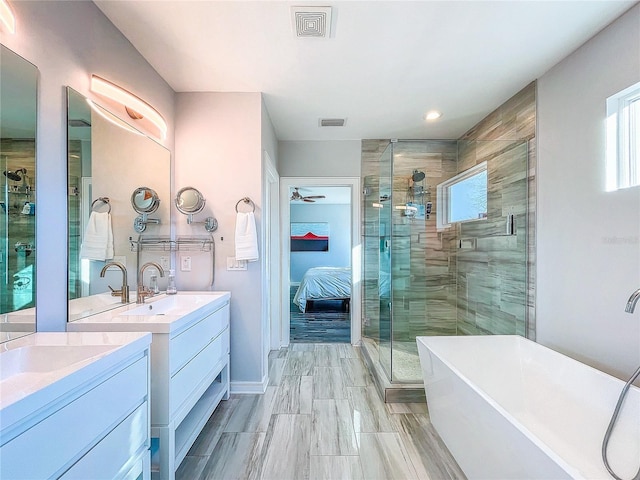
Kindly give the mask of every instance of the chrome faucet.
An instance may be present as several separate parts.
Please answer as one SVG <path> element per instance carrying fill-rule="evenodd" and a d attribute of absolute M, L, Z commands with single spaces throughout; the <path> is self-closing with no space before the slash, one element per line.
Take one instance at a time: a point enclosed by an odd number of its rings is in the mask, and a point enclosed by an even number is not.
<path fill-rule="evenodd" d="M 129 287 L 127 283 L 127 274 L 126 267 L 122 263 L 118 262 L 110 262 L 105 264 L 100 273 L 100 277 L 104 277 L 107 270 L 110 266 L 115 266 L 119 268 L 122 272 L 122 286 L 120 290 L 114 290 L 110 285 L 109 288 L 111 291 L 111 296 L 121 296 L 121 303 L 129 303 Z"/>
<path fill-rule="evenodd" d="M 628 301 L 625 308 L 625 312 L 629 313 L 633 313 L 635 309 L 635 307 L 637 303 L 640 299 L 640 287 L 639 289 L 632 293 L 628 300 Z"/>
<path fill-rule="evenodd" d="M 155 267 L 158 271 L 161 277 L 164 277 L 164 270 L 158 263 L 154 262 L 148 262 L 141 266 L 139 273 L 138 279 L 137 292 L 136 303 L 141 304 L 145 303 L 145 297 L 151 297 L 156 293 L 144 285 L 144 272 L 147 267 Z"/>

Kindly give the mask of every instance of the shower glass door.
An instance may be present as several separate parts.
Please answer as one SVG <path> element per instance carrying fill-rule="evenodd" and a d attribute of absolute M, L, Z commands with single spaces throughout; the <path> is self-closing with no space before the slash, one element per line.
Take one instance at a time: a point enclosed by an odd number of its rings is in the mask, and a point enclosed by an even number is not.
<path fill-rule="evenodd" d="M 363 210 L 364 214 L 363 235 L 364 260 L 363 265 L 363 332 L 366 342 L 372 343 L 372 348 L 368 350 L 374 361 L 378 361 L 389 378 L 391 374 L 391 209 L 391 168 L 392 148 L 390 143 L 378 158 L 367 165 L 368 172 L 364 172 L 364 183 Z"/>

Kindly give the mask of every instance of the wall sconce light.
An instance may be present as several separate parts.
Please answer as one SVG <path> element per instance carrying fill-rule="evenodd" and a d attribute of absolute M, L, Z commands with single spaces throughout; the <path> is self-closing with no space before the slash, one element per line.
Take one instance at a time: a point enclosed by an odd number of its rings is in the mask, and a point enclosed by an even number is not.
<path fill-rule="evenodd" d="M 90 99 L 86 99 L 87 102 L 92 110 L 101 117 L 110 123 L 131 133 L 138 135 L 144 135 L 142 133 L 132 127 L 128 124 L 99 105 L 95 103 Z"/>
<path fill-rule="evenodd" d="M 137 120 L 145 118 L 149 121 L 159 130 L 161 139 L 165 140 L 167 132 L 167 126 L 163 117 L 150 105 L 135 95 L 123 89 L 117 85 L 96 75 L 92 75 L 91 84 L 91 91 L 115 101 L 123 106 L 131 118 Z"/>
<path fill-rule="evenodd" d="M 0 0 L 0 20 L 1 22 L 11 34 L 14 34 L 16 25 L 15 17 L 8 3 L 4 0 Z"/>

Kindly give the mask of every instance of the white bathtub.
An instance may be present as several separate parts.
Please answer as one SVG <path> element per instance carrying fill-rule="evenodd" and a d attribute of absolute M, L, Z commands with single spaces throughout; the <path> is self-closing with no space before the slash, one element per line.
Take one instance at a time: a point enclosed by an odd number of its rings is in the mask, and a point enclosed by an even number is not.
<path fill-rule="evenodd" d="M 624 382 L 520 336 L 462 336 L 458 337 L 418 337 L 417 341 L 430 416 L 436 429 L 469 479 L 611 479 L 601 460 L 601 442 Z M 640 389 L 631 387 L 609 444 L 609 462 L 619 477 L 632 479 L 640 465 Z"/>

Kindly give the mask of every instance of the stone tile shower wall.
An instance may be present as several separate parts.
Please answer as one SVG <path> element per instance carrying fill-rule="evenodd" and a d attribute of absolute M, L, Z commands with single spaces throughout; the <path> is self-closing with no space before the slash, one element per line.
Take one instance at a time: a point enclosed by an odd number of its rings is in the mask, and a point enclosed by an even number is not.
<path fill-rule="evenodd" d="M 457 141 L 401 141 L 393 144 L 393 179 L 391 183 L 379 173 L 386 167 L 380 165 L 381 156 L 389 144 L 389 140 L 363 140 L 362 163 L 363 186 L 371 192 L 369 197 L 362 196 L 364 250 L 363 275 L 364 283 L 363 302 L 364 336 L 376 337 L 380 334 L 379 269 L 380 258 L 384 255 L 384 241 L 388 232 L 392 232 L 391 245 L 393 294 L 392 298 L 394 320 L 393 341 L 415 342 L 415 335 L 456 335 L 456 320 L 455 255 L 451 255 L 456 237 L 456 231 L 436 232 L 436 214 L 430 215 L 429 219 L 414 219 L 404 215 L 404 211 L 394 208 L 405 204 L 410 198 L 410 179 L 415 169 L 426 173 L 424 181 L 425 193 L 422 198 L 414 197 L 417 202 L 432 202 L 434 213 L 438 207 L 435 193 L 436 185 L 457 174 Z M 392 194 L 390 204 L 382 203 L 385 208 L 391 208 L 391 229 L 385 224 L 379 224 L 379 210 L 370 206 L 379 194 Z"/>
<path fill-rule="evenodd" d="M 456 141 L 400 141 L 393 144 L 392 178 L 385 178 L 381 157 L 389 145 L 389 140 L 362 140 L 362 167 L 363 185 L 375 196 L 392 189 L 391 247 L 393 290 L 393 330 L 387 333 L 389 326 L 380 325 L 379 264 L 384 253 L 383 238 L 389 228 L 380 225 L 379 210 L 370 206 L 376 199 L 363 196 L 363 331 L 366 338 L 393 340 L 393 349 L 414 354 L 416 335 L 521 334 L 535 339 L 535 127 L 535 81 L 506 102 Z M 488 219 L 459 225 L 437 232 L 435 214 L 438 210 L 436 185 L 486 160 L 488 164 Z M 411 219 L 395 208 L 407 201 L 409 179 L 415 169 L 426 173 L 424 202 L 432 201 L 434 212 L 428 220 Z M 515 235 L 506 235 L 506 220 L 509 213 L 515 214 L 516 226 Z M 459 249 L 461 239 L 465 239 L 470 248 Z M 394 378 L 398 362 L 393 361 Z"/>
<path fill-rule="evenodd" d="M 535 339 L 535 257 L 535 168 L 536 86 L 534 81 L 507 101 L 458 140 L 458 173 L 482 162 L 488 161 L 488 217 L 486 221 L 462 223 L 458 227 L 460 239 L 471 239 L 474 249 L 457 249 L 457 321 L 458 334 L 521 334 Z M 515 235 L 505 236 L 507 216 L 510 212 L 515 215 L 516 225 Z"/>
<path fill-rule="evenodd" d="M 437 233 L 435 212 L 424 219 L 413 218 L 405 215 L 406 210 L 396 209 L 408 202 L 423 203 L 432 202 L 432 211 L 436 212 L 439 207 L 436 196 L 436 186 L 456 174 L 457 145 L 455 141 L 400 141 L 394 144 L 393 167 L 393 207 L 392 212 L 393 234 L 392 242 L 393 334 L 394 348 L 401 347 L 410 352 L 416 351 L 415 337 L 419 335 L 456 335 L 456 278 L 455 255 L 451 255 L 456 237 L 455 229 Z M 425 180 L 419 183 L 424 185 L 424 195 L 412 196 L 410 191 L 411 177 L 415 169 L 426 174 Z"/>

